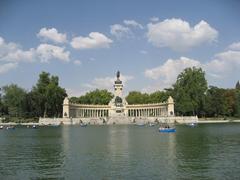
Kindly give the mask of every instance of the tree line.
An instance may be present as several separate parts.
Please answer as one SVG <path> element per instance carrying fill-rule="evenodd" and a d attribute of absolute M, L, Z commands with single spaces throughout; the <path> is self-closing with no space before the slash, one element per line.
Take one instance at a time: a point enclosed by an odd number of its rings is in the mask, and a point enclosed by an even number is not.
<path fill-rule="evenodd" d="M 169 96 L 171 96 L 174 98 L 175 106 L 175 113 L 180 116 L 185 115 L 185 116 L 192 115 L 196 115 L 199 117 L 240 117 L 240 84 L 238 80 L 235 87 L 231 89 L 220 88 L 213 86 L 208 86 L 207 81 L 205 78 L 205 72 L 200 68 L 193 67 L 191 68 L 187 68 L 182 72 L 178 76 L 176 81 L 171 88 L 165 89 L 162 91 L 158 91 L 151 94 L 143 93 L 135 91 L 129 93 L 126 99 L 129 104 L 140 104 L 161 102 L 166 101 Z"/>
<path fill-rule="evenodd" d="M 208 86 L 207 80 L 205 78 L 205 72 L 200 68 L 193 67 L 191 68 L 187 68 L 179 74 L 176 81 L 171 88 L 165 89 L 161 91 L 160 90 L 149 94 L 136 91 L 131 91 L 126 97 L 127 102 L 130 104 L 142 104 L 157 103 L 167 101 L 168 97 L 173 96 L 175 103 L 175 111 L 176 115 L 197 115 L 200 117 L 240 117 L 240 84 L 238 80 L 235 87 L 230 89 L 219 88 L 214 86 Z M 67 95 L 65 89 L 59 86 L 59 78 L 56 76 L 52 76 L 46 72 L 42 72 L 39 76 L 39 78 L 37 82 L 29 92 L 15 84 L 8 85 L 1 88 L 0 95 L 0 116 L 21 118 L 28 119 L 26 118 L 51 117 L 62 117 L 62 104 L 64 99 Z M 84 104 L 102 104 L 106 105 L 114 96 L 112 93 L 106 90 L 101 90 L 97 89 L 79 97 L 71 97 L 69 102 Z"/>
<path fill-rule="evenodd" d="M 31 118 L 31 119 L 35 118 L 37 122 L 39 117 L 62 117 L 62 103 L 64 99 L 67 95 L 65 89 L 59 86 L 59 78 L 56 76 L 52 76 L 46 72 L 42 72 L 39 76 L 39 78 L 37 82 L 29 92 L 15 84 L 6 85 L 1 88 L 0 99 L 0 116 L 6 117 L 6 119 L 11 118 L 11 121 L 14 117 L 18 120 L 22 118 L 25 119 Z"/>

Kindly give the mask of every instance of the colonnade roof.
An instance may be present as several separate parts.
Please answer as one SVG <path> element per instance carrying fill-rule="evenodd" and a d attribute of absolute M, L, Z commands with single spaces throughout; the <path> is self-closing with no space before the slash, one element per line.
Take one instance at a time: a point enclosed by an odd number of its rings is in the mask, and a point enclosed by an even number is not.
<path fill-rule="evenodd" d="M 162 102 L 164 103 L 160 103 L 144 104 L 133 104 L 129 105 L 129 104 L 125 106 L 127 109 L 130 108 L 154 108 L 162 106 L 166 106 L 168 103 L 166 102 Z M 106 109 L 107 108 L 111 108 L 111 106 L 109 105 L 102 105 L 86 104 L 80 104 L 72 103 L 68 105 L 70 105 L 70 106 L 82 108 L 102 108 Z"/>
<path fill-rule="evenodd" d="M 125 106 L 128 108 L 141 108 L 139 107 L 145 108 L 143 107 L 148 108 L 154 107 L 167 105 L 167 103 L 165 102 L 161 103 L 157 103 L 147 104 L 133 104 L 129 105 L 129 104 Z"/>
<path fill-rule="evenodd" d="M 101 105 L 87 104 L 79 104 L 71 103 L 70 106 L 75 106 L 85 108 L 110 108 L 110 106 L 108 105 Z"/>

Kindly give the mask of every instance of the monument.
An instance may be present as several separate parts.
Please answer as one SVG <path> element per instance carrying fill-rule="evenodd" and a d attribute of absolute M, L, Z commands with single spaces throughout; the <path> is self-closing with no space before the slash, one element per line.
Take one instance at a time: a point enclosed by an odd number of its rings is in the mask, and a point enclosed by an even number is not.
<path fill-rule="evenodd" d="M 135 104 L 129 105 L 126 100 L 123 96 L 123 84 L 120 75 L 119 70 L 116 75 L 116 79 L 113 86 L 114 88 L 114 98 L 110 101 L 108 105 L 90 105 L 78 104 L 74 104 L 69 101 L 68 97 L 65 98 L 63 104 L 63 117 L 68 118 L 106 118 L 109 120 L 118 118 L 123 119 L 128 116 L 128 121 L 132 120 L 129 118 L 142 117 L 140 118 L 157 117 L 174 116 L 174 102 L 172 97 L 169 97 L 167 102 L 158 103 L 150 104 Z"/>
<path fill-rule="evenodd" d="M 139 121 L 144 121 L 144 123 L 153 122 L 163 122 L 167 120 L 169 122 L 181 122 L 185 123 L 186 118 L 189 121 L 196 120 L 197 122 L 197 117 L 180 117 L 175 116 L 174 111 L 174 100 L 170 95 L 166 102 L 147 104 L 129 104 L 123 96 L 123 83 L 121 80 L 121 76 L 119 70 L 116 74 L 116 79 L 113 83 L 114 92 L 114 96 L 110 102 L 106 105 L 80 104 L 70 102 L 68 97 L 65 98 L 63 102 L 63 118 L 40 118 L 39 123 L 42 124 L 78 124 L 82 123 L 99 124 L 130 124 Z"/>

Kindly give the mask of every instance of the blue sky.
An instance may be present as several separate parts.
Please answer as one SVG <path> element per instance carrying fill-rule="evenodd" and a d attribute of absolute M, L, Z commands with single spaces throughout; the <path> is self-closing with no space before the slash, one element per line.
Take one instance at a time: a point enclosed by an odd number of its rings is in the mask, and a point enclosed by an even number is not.
<path fill-rule="evenodd" d="M 112 84 L 116 71 L 120 70 L 125 86 L 125 95 L 128 91 L 135 90 L 150 92 L 169 87 L 174 83 L 178 74 L 186 67 L 196 66 L 204 69 L 209 85 L 213 85 L 226 88 L 232 88 L 239 79 L 240 63 L 240 1 L 234 0 L 225 1 L 221 0 L 203 1 L 159 1 L 155 0 L 129 1 L 124 0 L 120 1 L 108 0 L 99 1 L 95 0 L 63 1 L 52 0 L 48 1 L 23 1 L 1 0 L 0 5 L 0 86 L 15 83 L 29 90 L 36 82 L 41 71 L 46 71 L 59 76 L 61 86 L 65 88 L 69 95 L 79 95 L 96 88 L 112 90 Z"/>

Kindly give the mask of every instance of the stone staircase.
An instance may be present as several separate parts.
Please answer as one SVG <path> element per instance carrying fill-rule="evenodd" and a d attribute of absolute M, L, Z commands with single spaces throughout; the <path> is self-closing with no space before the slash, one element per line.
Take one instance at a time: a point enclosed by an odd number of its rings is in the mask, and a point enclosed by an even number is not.
<path fill-rule="evenodd" d="M 108 124 L 132 124 L 132 122 L 131 118 L 123 116 L 112 116 L 114 117 L 109 117 L 107 123 Z"/>

